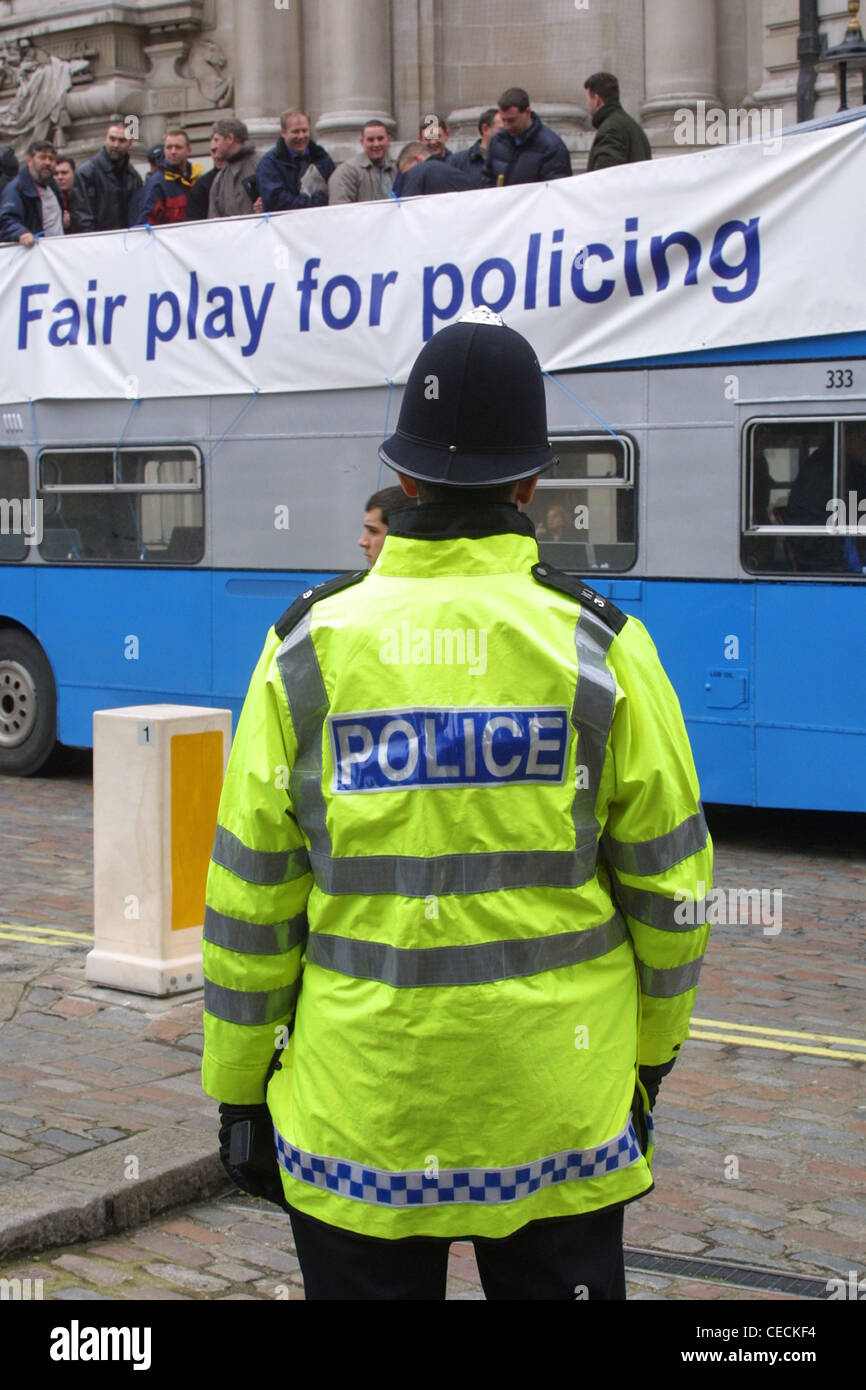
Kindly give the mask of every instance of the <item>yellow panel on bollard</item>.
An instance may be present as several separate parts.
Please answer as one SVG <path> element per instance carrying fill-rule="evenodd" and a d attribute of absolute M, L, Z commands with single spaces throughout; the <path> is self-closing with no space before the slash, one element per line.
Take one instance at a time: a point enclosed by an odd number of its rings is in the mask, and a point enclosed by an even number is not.
<path fill-rule="evenodd" d="M 231 743 L 231 711 L 176 705 L 150 705 L 100 711 L 94 713 L 94 907 L 95 945 L 86 958 L 86 977 L 95 983 L 162 997 L 202 986 L 201 943 L 207 869 L 214 833 L 220 792 Z"/>
<path fill-rule="evenodd" d="M 171 927 L 173 931 L 201 925 L 204 917 L 206 877 L 213 841 L 224 770 L 222 732 L 185 733 L 171 736 L 171 851 L 172 905 Z"/>

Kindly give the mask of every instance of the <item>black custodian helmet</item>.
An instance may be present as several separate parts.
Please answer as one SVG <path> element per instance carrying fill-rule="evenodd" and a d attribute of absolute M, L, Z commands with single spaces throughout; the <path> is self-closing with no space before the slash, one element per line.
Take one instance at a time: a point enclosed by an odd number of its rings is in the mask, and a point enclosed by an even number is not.
<path fill-rule="evenodd" d="M 440 331 L 423 347 L 411 370 L 404 394 L 396 432 L 383 442 L 378 453 L 383 462 L 412 478 L 453 486 L 478 487 L 514 482 L 543 471 L 557 461 L 548 441 L 545 393 L 541 367 L 529 342 L 488 309 L 480 308 Z"/>

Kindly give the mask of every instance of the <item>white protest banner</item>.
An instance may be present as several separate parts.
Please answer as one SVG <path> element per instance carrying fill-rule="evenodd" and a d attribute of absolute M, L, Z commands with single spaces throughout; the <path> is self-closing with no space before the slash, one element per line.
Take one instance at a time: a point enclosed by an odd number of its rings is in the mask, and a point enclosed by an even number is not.
<path fill-rule="evenodd" d="M 4 360 L 0 398 L 4 404 L 47 398 L 144 397 L 331 389 L 403 383 L 423 341 L 476 304 L 486 303 L 531 340 L 545 369 L 555 370 L 720 347 L 862 330 L 862 230 L 866 208 L 866 122 L 857 120 L 765 142 L 718 148 L 537 185 L 495 189 L 85 236 L 40 239 L 34 248 L 0 246 L 0 313 Z"/>

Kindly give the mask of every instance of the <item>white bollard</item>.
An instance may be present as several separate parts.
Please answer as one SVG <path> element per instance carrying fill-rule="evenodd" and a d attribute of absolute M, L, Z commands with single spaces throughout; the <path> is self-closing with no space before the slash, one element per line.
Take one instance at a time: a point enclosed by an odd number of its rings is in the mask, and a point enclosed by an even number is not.
<path fill-rule="evenodd" d="M 95 712 L 93 764 L 94 812 L 94 902 L 95 946 L 86 957 L 85 978 L 95 983 L 149 995 L 165 996 L 202 987 L 201 942 L 207 869 L 213 842 L 220 793 L 231 744 L 231 711 L 169 704 L 137 706 Z"/>

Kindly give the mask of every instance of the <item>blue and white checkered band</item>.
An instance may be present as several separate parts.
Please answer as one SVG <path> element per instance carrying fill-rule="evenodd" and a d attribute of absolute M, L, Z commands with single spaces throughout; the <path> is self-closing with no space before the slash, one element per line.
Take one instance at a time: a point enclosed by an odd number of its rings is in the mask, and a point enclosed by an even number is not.
<path fill-rule="evenodd" d="M 342 1196 L 365 1202 L 396 1207 L 454 1204 L 497 1204 L 516 1201 L 555 1184 L 599 1177 L 632 1165 L 642 1156 L 638 1141 L 631 1121 L 619 1135 L 589 1150 L 568 1150 L 514 1167 L 499 1169 L 440 1169 L 433 1175 L 427 1169 L 399 1172 L 377 1169 L 347 1160 L 312 1154 L 298 1149 L 274 1130 L 279 1163 L 293 1178 Z"/>
<path fill-rule="evenodd" d="M 483 709 L 471 708 L 433 708 L 356 712 L 327 717 L 333 768 L 332 790 L 337 793 L 394 791 L 438 787 L 492 786 L 516 783 L 563 784 L 570 727 L 566 708 L 517 708 Z"/>

